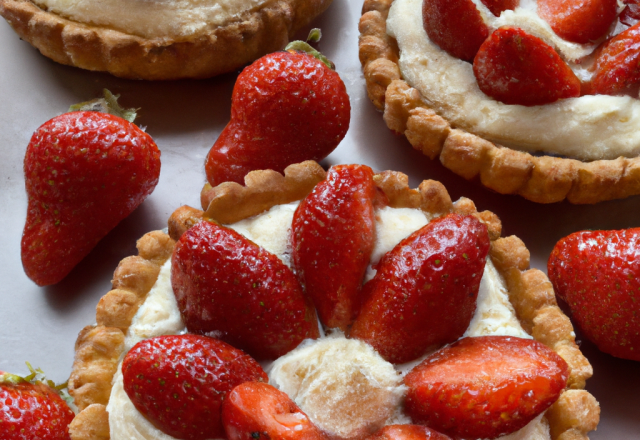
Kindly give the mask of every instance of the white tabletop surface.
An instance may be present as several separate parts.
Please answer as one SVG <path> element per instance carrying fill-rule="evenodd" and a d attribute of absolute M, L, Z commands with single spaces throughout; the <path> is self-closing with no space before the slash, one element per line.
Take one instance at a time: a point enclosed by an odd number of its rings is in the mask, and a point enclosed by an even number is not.
<path fill-rule="evenodd" d="M 21 373 L 26 371 L 25 360 L 41 367 L 56 381 L 65 381 L 71 370 L 74 343 L 78 330 L 95 321 L 95 307 L 100 297 L 110 290 L 111 276 L 119 260 L 135 253 L 135 241 L 147 231 L 165 227 L 167 218 L 175 208 L 185 204 L 199 208 L 199 192 L 205 180 L 204 157 L 229 119 L 231 93 L 236 74 L 199 81 L 151 82 L 123 80 L 101 73 L 90 72 L 57 64 L 42 56 L 26 42 L 21 41 L 4 20 L 0 21 L 0 232 L 0 370 Z M 22 169 L 24 153 L 32 133 L 45 121 L 66 111 L 69 105 L 97 97 L 105 87 L 122 96 L 121 104 L 140 108 L 138 124 L 146 127 L 162 151 L 162 169 L 159 183 L 153 194 L 133 214 L 123 221 L 58 285 L 40 289 L 23 272 L 20 260 L 20 242 L 27 206 Z M 445 184 L 454 200 L 462 196 L 472 198 L 479 210 L 491 210 L 499 215 L 503 224 L 503 235 L 519 235 L 531 252 L 531 266 L 546 271 L 547 258 L 558 239 L 572 232 L 584 229 L 615 229 L 640 226 L 640 197 L 588 206 L 573 206 L 568 204 L 538 205 L 517 197 L 496 194 L 473 182 L 468 182 L 413 150 L 406 140 L 391 133 L 367 97 L 358 57 L 357 42 L 361 0 L 334 0 L 333 5 L 313 24 L 323 29 L 324 36 L 318 47 L 334 62 L 347 87 L 352 107 L 351 125 L 346 137 L 337 149 L 322 165 L 363 162 L 378 170 L 392 169 L 408 174 L 414 187 L 424 179 L 437 179 Z M 601 353 L 587 340 L 580 346 L 593 365 L 595 375 L 588 383 L 588 389 L 601 402 L 602 414 L 599 430 L 591 435 L 591 439 L 640 439 L 640 363 L 616 359 Z M 306 38 L 307 29 L 297 37 Z"/>

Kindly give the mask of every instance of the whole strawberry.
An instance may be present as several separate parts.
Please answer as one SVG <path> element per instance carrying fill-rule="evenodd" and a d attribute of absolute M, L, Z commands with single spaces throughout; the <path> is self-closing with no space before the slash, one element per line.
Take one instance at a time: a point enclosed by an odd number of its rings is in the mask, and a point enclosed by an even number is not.
<path fill-rule="evenodd" d="M 56 440 L 69 440 L 68 426 L 74 418 L 74 413 L 55 390 L 41 382 L 32 383 L 16 375 L 0 372 L 0 439 L 5 440 L 33 440 L 37 439 Z"/>
<path fill-rule="evenodd" d="M 248 381 L 267 381 L 268 377 L 257 362 L 241 351 L 219 340 L 203 336 L 187 334 L 155 337 L 141 341 L 128 352 L 122 364 L 124 389 L 136 408 L 155 426 L 168 435 L 185 440 L 201 440 L 225 437 L 221 419 L 222 404 L 227 395 L 235 386 Z"/>
<path fill-rule="evenodd" d="M 249 171 L 261 169 L 272 169 L 282 173 L 288 165 L 308 160 L 321 160 L 335 149 L 347 132 L 350 119 L 350 105 L 345 86 L 337 73 L 320 60 L 304 52 L 286 51 L 269 54 L 259 59 L 243 70 L 236 82 L 232 97 L 231 119 L 209 152 L 205 164 L 207 178 L 212 187 L 229 180 L 243 184 L 245 176 Z"/>
<path fill-rule="evenodd" d="M 42 286 L 58 283 L 91 251 L 98 241 L 134 210 L 154 189 L 158 181 L 160 169 L 160 152 L 150 136 L 128 121 L 110 114 L 91 111 L 65 113 L 43 124 L 34 134 L 27 148 L 24 163 L 25 184 L 28 197 L 28 212 L 21 245 L 22 262 L 26 274 L 37 284 Z"/>
<path fill-rule="evenodd" d="M 616 357 L 640 361 L 640 261 L 637 256 L 640 245 L 640 227 L 626 230 L 596 231 L 583 231 L 572 234 L 559 241 L 554 248 L 548 262 L 548 273 L 557 295 L 566 302 L 571 311 L 573 319 L 586 337 L 597 345 L 599 349 Z"/>

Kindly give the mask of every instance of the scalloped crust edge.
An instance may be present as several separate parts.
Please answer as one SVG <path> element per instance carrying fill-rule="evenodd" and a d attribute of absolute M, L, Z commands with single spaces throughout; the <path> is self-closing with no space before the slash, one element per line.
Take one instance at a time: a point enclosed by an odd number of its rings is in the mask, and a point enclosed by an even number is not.
<path fill-rule="evenodd" d="M 41 9 L 29 0 L 0 0 L 0 13 L 20 37 L 34 46 L 44 55 L 59 63 L 96 71 L 105 71 L 119 77 L 133 79 L 162 80 L 185 78 L 206 78 L 235 70 L 265 54 L 282 49 L 295 32 L 306 25 L 329 6 L 332 0 L 276 0 L 257 10 L 246 13 L 238 21 L 234 21 L 211 32 L 193 36 L 184 42 L 160 38 L 148 39 L 110 29 L 72 21 Z"/>
<path fill-rule="evenodd" d="M 420 92 L 403 81 L 398 62 L 399 52 L 396 41 L 386 34 L 386 19 L 393 0 L 365 0 L 360 21 L 359 56 L 363 67 L 368 95 L 375 106 L 384 113 L 384 119 L 388 127 L 397 134 L 404 134 L 413 147 L 432 159 L 438 157 L 445 167 L 468 180 L 478 178 L 483 185 L 501 194 L 517 194 L 529 200 L 540 203 L 555 203 L 565 199 L 574 204 L 591 204 L 640 194 L 640 158 L 621 158 L 589 162 L 549 156 L 536 156 L 494 144 L 480 137 L 452 127 L 447 120 L 437 115 L 421 98 Z"/>
<path fill-rule="evenodd" d="M 235 222 L 267 210 L 273 206 L 304 198 L 317 182 L 324 179 L 325 172 L 317 163 L 310 161 L 288 167 L 284 176 L 271 170 L 251 172 L 245 179 L 245 186 L 234 184 L 222 184 L 215 188 L 204 185 L 201 202 L 209 204 L 207 211 L 184 206 L 175 210 L 168 221 L 170 237 L 158 231 L 146 234 L 138 242 L 139 256 L 124 258 L 114 274 L 114 289 L 102 298 L 97 309 L 97 326 L 89 326 L 80 333 L 76 347 L 76 359 L 70 381 L 70 390 L 81 410 L 72 424 L 72 440 L 89 440 L 108 439 L 108 422 L 106 432 L 99 429 L 104 423 L 112 376 L 124 350 L 124 336 L 134 314 L 155 281 L 161 264 L 169 258 L 175 243 L 184 232 L 203 219 L 225 223 L 230 218 Z M 599 419 L 599 405 L 593 396 L 583 389 L 586 381 L 592 374 L 592 367 L 577 347 L 571 323 L 558 307 L 551 284 L 543 272 L 529 268 L 530 254 L 522 241 L 514 236 L 501 238 L 502 227 L 499 218 L 490 211 L 478 212 L 473 202 L 465 197 L 453 203 L 445 187 L 438 181 L 424 180 L 417 189 L 409 188 L 407 174 L 391 171 L 385 171 L 374 175 L 375 184 L 387 195 L 391 207 L 420 209 L 431 214 L 442 215 L 452 212 L 475 216 L 488 226 L 491 241 L 490 258 L 505 281 L 511 302 L 524 329 L 536 339 L 556 351 L 570 366 L 570 375 L 567 388 L 546 414 L 553 440 L 572 440 L 587 439 L 587 432 L 596 429 Z M 130 305 L 129 295 L 122 295 L 120 291 L 131 291 L 137 300 Z M 99 393 L 83 389 L 82 384 L 89 384 L 100 389 Z M 111 345 L 100 342 L 113 333 Z"/>

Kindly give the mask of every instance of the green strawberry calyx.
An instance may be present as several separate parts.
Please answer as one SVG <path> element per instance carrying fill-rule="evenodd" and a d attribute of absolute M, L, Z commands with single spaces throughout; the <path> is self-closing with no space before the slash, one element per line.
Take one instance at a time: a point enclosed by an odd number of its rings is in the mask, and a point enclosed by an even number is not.
<path fill-rule="evenodd" d="M 291 42 L 285 47 L 285 51 L 294 51 L 303 52 L 318 59 L 330 68 L 330 69 L 335 70 L 335 66 L 334 63 L 321 53 L 312 47 L 309 42 L 317 43 L 321 39 L 322 35 L 321 30 L 317 28 L 313 28 L 310 32 L 306 42 L 305 41 L 297 40 Z"/>
<path fill-rule="evenodd" d="M 114 95 L 108 89 L 103 89 L 103 97 L 76 104 L 70 106 L 69 111 L 94 111 L 111 114 L 122 118 L 132 123 L 136 119 L 138 109 L 133 108 L 127 109 L 122 107 L 117 101 L 120 95 Z"/>
<path fill-rule="evenodd" d="M 68 393 L 68 386 L 67 382 L 61 384 L 57 384 L 53 381 L 46 378 L 45 374 L 41 368 L 34 369 L 29 362 L 25 362 L 30 372 L 30 374 L 24 377 L 19 375 L 0 371 L 0 385 L 10 385 L 29 384 L 36 385 L 43 384 L 56 391 L 60 396 L 69 406 L 76 413 L 77 409 L 73 401 L 73 397 Z"/>

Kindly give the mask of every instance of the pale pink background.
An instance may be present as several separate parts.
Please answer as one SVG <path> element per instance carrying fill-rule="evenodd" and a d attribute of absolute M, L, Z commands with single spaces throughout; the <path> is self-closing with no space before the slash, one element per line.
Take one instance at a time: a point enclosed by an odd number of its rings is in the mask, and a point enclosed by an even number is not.
<path fill-rule="evenodd" d="M 235 74 L 199 81 L 153 82 L 130 81 L 59 65 L 43 57 L 27 43 L 20 41 L 4 20 L 0 22 L 0 232 L 0 371 L 26 372 L 25 360 L 43 368 L 57 381 L 65 381 L 72 367 L 74 338 L 83 326 L 93 323 L 95 307 L 100 297 L 109 290 L 112 273 L 121 258 L 135 253 L 135 240 L 148 231 L 165 227 L 167 218 L 174 209 L 186 203 L 199 208 L 199 192 L 205 180 L 203 162 L 206 154 L 229 118 L 230 100 Z M 26 209 L 22 163 L 25 149 L 32 133 L 41 123 L 65 111 L 69 105 L 99 96 L 103 87 L 121 95 L 123 105 L 141 108 L 138 124 L 146 127 L 162 151 L 162 171 L 158 187 L 142 206 L 110 233 L 64 281 L 53 287 L 39 288 L 24 275 L 20 261 L 20 240 Z M 414 187 L 427 178 L 443 181 L 454 199 L 464 196 L 473 199 L 480 210 L 490 209 L 501 217 L 505 235 L 517 235 L 524 240 L 532 254 L 532 266 L 546 271 L 546 261 L 555 242 L 569 233 L 583 229 L 607 229 L 640 226 L 640 197 L 589 206 L 574 206 L 564 203 L 546 206 L 534 204 L 515 196 L 503 196 L 464 180 L 413 150 L 406 140 L 391 133 L 367 98 L 357 52 L 358 24 L 361 1 L 335 0 L 329 10 L 313 24 L 323 29 L 324 37 L 319 46 L 335 63 L 347 87 L 353 109 L 350 129 L 342 144 L 323 164 L 358 162 L 368 164 L 377 170 L 392 169 L 407 173 Z M 588 383 L 588 389 L 601 401 L 602 421 L 592 439 L 640 439 L 640 363 L 615 359 L 601 353 L 589 342 L 583 340 L 582 349 L 594 365 L 595 375 Z"/>

